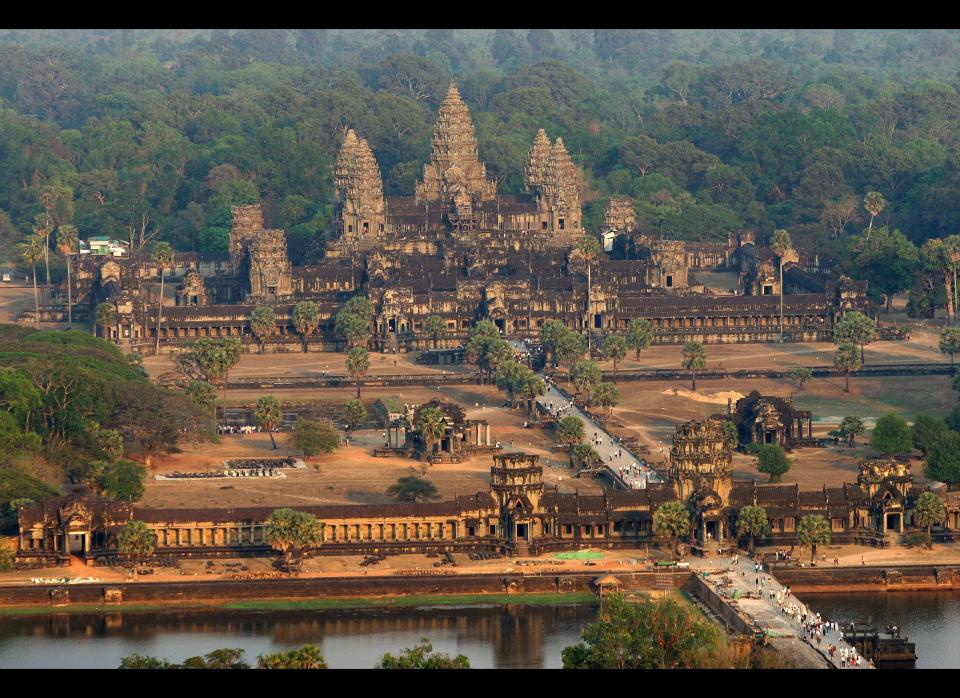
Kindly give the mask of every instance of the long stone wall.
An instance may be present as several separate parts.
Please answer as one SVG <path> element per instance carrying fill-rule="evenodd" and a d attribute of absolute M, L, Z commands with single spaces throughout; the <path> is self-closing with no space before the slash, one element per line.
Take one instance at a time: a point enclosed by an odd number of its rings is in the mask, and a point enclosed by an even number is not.
<path fill-rule="evenodd" d="M 960 590 L 960 565 L 890 565 L 886 566 L 868 566 L 845 568 L 794 569 L 790 568 L 774 569 L 773 574 L 782 584 L 789 586 L 793 593 L 887 591 Z"/>

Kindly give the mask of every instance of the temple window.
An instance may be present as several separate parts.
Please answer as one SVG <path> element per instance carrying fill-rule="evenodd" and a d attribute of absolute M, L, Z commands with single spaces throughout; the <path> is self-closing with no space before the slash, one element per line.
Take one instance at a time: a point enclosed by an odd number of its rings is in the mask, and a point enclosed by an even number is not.
<path fill-rule="evenodd" d="M 666 285 L 668 288 L 673 287 L 673 276 L 671 275 L 667 275 L 666 278 Z"/>
<path fill-rule="evenodd" d="M 568 524 L 564 526 L 564 533 L 570 536 L 573 532 L 572 527 L 573 526 Z"/>

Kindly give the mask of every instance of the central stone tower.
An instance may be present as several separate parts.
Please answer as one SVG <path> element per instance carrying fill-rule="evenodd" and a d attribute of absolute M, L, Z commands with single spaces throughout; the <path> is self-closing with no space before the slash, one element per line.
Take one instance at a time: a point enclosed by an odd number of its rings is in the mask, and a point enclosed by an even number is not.
<path fill-rule="evenodd" d="M 385 202 L 381 174 L 377 162 L 367 141 L 357 136 L 351 128 L 347 133 L 336 160 L 334 171 L 334 184 L 339 210 L 339 217 L 343 225 L 343 233 L 347 239 L 358 239 L 384 232 L 386 223 L 385 212 Z"/>
<path fill-rule="evenodd" d="M 452 209 L 459 194 L 461 209 L 465 195 L 475 203 L 495 199 L 495 184 L 487 178 L 485 165 L 479 161 L 477 141 L 469 110 L 461 98 L 456 85 L 452 83 L 440 108 L 431 143 L 431 163 L 424 165 L 424 181 L 416 186 L 416 201 L 438 203 L 448 209 Z"/>

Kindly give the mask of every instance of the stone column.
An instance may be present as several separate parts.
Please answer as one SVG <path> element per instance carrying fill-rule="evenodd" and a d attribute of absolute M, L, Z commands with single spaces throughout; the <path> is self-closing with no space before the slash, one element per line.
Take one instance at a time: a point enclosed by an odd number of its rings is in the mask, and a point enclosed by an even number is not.
<path fill-rule="evenodd" d="M 84 534 L 84 550 L 85 554 L 89 554 L 91 550 L 91 539 L 92 533 L 88 532 L 89 533 Z"/>
<path fill-rule="evenodd" d="M 491 445 L 490 430 L 490 425 L 488 424 L 487 423 L 485 432 L 486 444 L 488 447 Z"/>

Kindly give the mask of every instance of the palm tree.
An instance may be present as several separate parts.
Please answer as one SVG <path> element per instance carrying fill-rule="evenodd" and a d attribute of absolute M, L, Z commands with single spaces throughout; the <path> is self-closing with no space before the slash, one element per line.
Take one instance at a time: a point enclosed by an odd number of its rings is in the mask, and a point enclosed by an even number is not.
<path fill-rule="evenodd" d="M 445 416 L 441 410 L 435 407 L 427 407 L 422 410 L 418 416 L 416 425 L 417 431 L 425 446 L 428 461 L 433 453 L 434 445 L 438 443 L 443 436 L 446 430 Z"/>
<path fill-rule="evenodd" d="M 357 396 L 358 400 L 361 396 L 361 380 L 370 367 L 369 353 L 362 347 L 357 346 L 351 348 L 348 353 L 347 362 L 347 367 L 348 373 L 356 380 Z"/>
<path fill-rule="evenodd" d="M 105 332 L 104 339 L 108 339 L 108 335 L 107 328 L 118 323 L 119 319 L 119 314 L 114 304 L 109 302 L 102 302 L 97 307 L 95 313 L 95 322 L 93 326 L 94 337 L 96 334 L 96 325 L 98 324 L 105 328 Z"/>
<path fill-rule="evenodd" d="M 69 224 L 64 224 L 59 226 L 57 239 L 58 247 L 65 257 L 67 271 L 68 289 L 68 328 L 72 323 L 72 292 L 71 259 L 72 255 L 76 252 L 79 240 L 76 226 Z"/>
<path fill-rule="evenodd" d="M 782 343 L 784 339 L 783 320 L 783 303 L 784 291 L 783 268 L 783 258 L 786 253 L 792 249 L 792 242 L 788 231 L 781 229 L 777 229 L 774 233 L 771 246 L 778 258 L 779 264 L 780 302 L 780 340 Z"/>
<path fill-rule="evenodd" d="M 636 351 L 636 360 L 639 362 L 642 350 L 646 349 L 652 344 L 653 336 L 653 327 L 651 321 L 647 319 L 638 319 L 634 318 L 628 323 L 626 339 L 628 346 Z"/>
<path fill-rule="evenodd" d="M 152 261 L 159 267 L 161 282 L 160 294 L 158 302 L 158 312 L 156 336 L 156 354 L 159 355 L 160 343 L 160 334 L 162 314 L 162 309 L 165 272 L 166 268 L 172 266 L 174 259 L 174 249 L 169 243 L 163 242 L 158 242 L 154 247 Z"/>
<path fill-rule="evenodd" d="M 592 283 L 592 261 L 598 257 L 602 250 L 599 242 L 596 237 L 588 234 L 581 237 L 576 246 L 586 262 L 588 281 L 586 298 L 587 306 L 586 310 L 588 315 L 590 311 L 590 294 Z M 591 349 L 591 327 L 592 323 L 588 323 L 587 332 L 587 349 Z"/>
<path fill-rule="evenodd" d="M 887 203 L 884 198 L 879 192 L 871 191 L 866 194 L 864 198 L 864 206 L 871 216 L 868 227 L 867 237 L 868 239 L 872 231 L 873 222 L 876 216 L 883 211 Z"/>
<path fill-rule="evenodd" d="M 319 309 L 317 304 L 313 301 L 302 301 L 294 306 L 292 312 L 292 319 L 297 332 L 300 333 L 303 339 L 303 351 L 307 354 L 307 336 L 315 330 L 319 323 Z"/>
<path fill-rule="evenodd" d="M 656 533 L 669 536 L 673 545 L 674 551 L 679 555 L 677 544 L 678 540 L 689 533 L 690 527 L 690 521 L 689 512 L 679 500 L 661 505 L 654 513 L 653 517 L 654 529 Z"/>
<path fill-rule="evenodd" d="M 23 258 L 32 268 L 32 272 L 35 306 L 35 323 L 39 324 L 40 320 L 39 302 L 36 279 L 36 265 L 43 257 L 43 241 L 37 236 L 21 246 L 21 253 Z"/>
<path fill-rule="evenodd" d="M 801 545 L 811 545 L 811 562 L 815 562 L 817 546 L 820 544 L 829 545 L 831 538 L 830 522 L 821 515 L 806 515 L 801 520 L 797 532 L 798 539 Z"/>
<path fill-rule="evenodd" d="M 438 340 L 441 337 L 446 333 L 446 323 L 439 315 L 432 315 L 425 318 L 423 325 L 423 330 L 433 338 L 433 348 L 436 349 Z"/>
<path fill-rule="evenodd" d="M 254 414 L 256 422 L 262 429 L 267 431 L 270 437 L 273 449 L 277 449 L 277 445 L 272 431 L 283 421 L 283 415 L 280 403 L 276 397 L 267 395 L 260 398 L 257 401 Z"/>
<path fill-rule="evenodd" d="M 683 347 L 681 364 L 683 368 L 691 371 L 692 377 L 692 391 L 696 392 L 696 371 L 705 367 L 707 355 L 704 347 L 702 343 L 693 341 L 687 341 Z"/>
<path fill-rule="evenodd" d="M 850 372 L 858 370 L 862 364 L 860 354 L 857 350 L 857 346 L 851 342 L 844 342 L 839 345 L 834 358 L 834 364 L 837 369 L 844 373 L 846 381 L 844 390 L 849 393 L 849 376 Z"/>
<path fill-rule="evenodd" d="M 738 537 L 749 537 L 749 543 L 748 552 L 752 553 L 754 549 L 756 537 L 768 534 L 770 531 L 770 527 L 765 509 L 761 506 L 757 505 L 746 505 L 740 511 L 737 518 L 736 528 Z"/>
<path fill-rule="evenodd" d="M 260 353 L 264 353 L 265 339 L 272 334 L 276 326 L 276 317 L 272 308 L 268 306 L 257 306 L 251 313 L 249 320 L 251 329 L 253 333 L 258 339 L 260 346 Z"/>
<path fill-rule="evenodd" d="M 46 285 L 50 286 L 49 261 L 49 237 L 53 228 L 52 218 L 47 213 L 41 213 L 36 218 L 36 225 L 33 226 L 33 232 L 43 242 L 43 257 L 45 261 Z"/>

